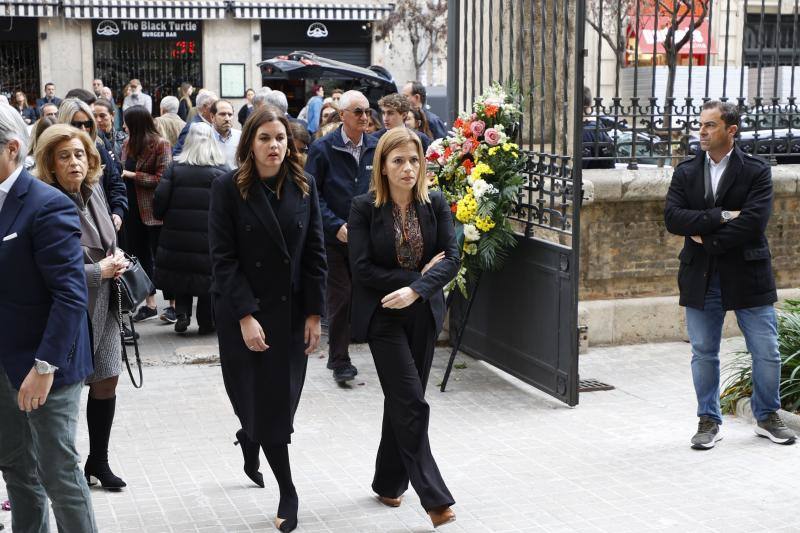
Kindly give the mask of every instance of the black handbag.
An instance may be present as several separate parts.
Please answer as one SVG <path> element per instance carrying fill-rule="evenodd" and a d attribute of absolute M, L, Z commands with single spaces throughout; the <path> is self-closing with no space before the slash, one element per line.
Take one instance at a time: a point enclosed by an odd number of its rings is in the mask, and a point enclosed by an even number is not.
<path fill-rule="evenodd" d="M 122 312 L 132 312 L 153 292 L 154 286 L 138 260 L 135 256 L 131 256 L 125 253 L 125 257 L 129 262 L 127 269 L 118 280 L 117 285 L 121 299 L 121 308 Z"/>

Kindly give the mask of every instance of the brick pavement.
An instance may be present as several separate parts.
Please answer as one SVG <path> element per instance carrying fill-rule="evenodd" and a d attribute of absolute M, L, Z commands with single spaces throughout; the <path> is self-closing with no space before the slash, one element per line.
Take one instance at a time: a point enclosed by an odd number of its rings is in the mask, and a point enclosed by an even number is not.
<path fill-rule="evenodd" d="M 695 427 L 688 344 L 673 343 L 594 349 L 581 358 L 582 375 L 615 384 L 615 391 L 582 394 L 580 406 L 570 409 L 466 356 L 466 369 L 455 370 L 446 394 L 437 391 L 448 351 L 438 350 L 427 396 L 432 407 L 431 438 L 435 456 L 456 501 L 457 522 L 440 529 L 450 532 L 798 531 L 793 501 L 799 486 L 800 446 L 781 447 L 755 437 L 749 425 L 728 416 L 723 427 L 724 439 L 712 452 L 691 451 L 687 443 Z M 102 532 L 239 532 L 274 531 L 271 524 L 277 504 L 277 490 L 264 460 L 262 466 L 268 487 L 258 490 L 241 472 L 241 453 L 232 444 L 237 425 L 224 391 L 218 364 L 170 364 L 181 360 L 174 351 L 213 351 L 214 337 L 177 337 L 170 327 L 151 322 L 141 328 L 146 361 L 144 390 L 134 390 L 124 375 L 119 392 L 117 420 L 112 435 L 112 467 L 130 486 L 122 493 L 92 492 L 98 521 Z M 333 383 L 322 358 L 312 357 L 290 452 L 301 503 L 299 532 L 420 532 L 433 530 L 411 488 L 400 508 L 388 509 L 375 501 L 369 487 L 380 428 L 381 392 L 366 346 L 357 346 L 352 355 L 360 373 L 354 387 L 343 389 Z M 81 424 L 78 447 L 83 454 L 88 450 L 86 428 Z M 0 520 L 9 525 L 9 513 L 0 513 Z"/>

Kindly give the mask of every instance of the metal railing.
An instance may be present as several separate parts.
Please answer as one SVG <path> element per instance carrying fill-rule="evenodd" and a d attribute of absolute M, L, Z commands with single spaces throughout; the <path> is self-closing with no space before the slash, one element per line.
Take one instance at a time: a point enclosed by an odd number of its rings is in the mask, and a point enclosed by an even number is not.
<path fill-rule="evenodd" d="M 635 170 L 641 164 L 670 165 L 699 150 L 698 119 L 704 102 L 714 99 L 736 102 L 742 117 L 738 142 L 743 151 L 763 157 L 773 164 L 800 162 L 800 74 L 796 68 L 799 63 L 798 0 L 779 0 L 768 7 L 764 0 L 738 2 L 729 0 L 587 0 L 585 18 L 588 55 L 585 74 L 586 83 L 592 95 L 584 107 L 583 142 L 584 167 L 612 167 L 616 164 Z"/>

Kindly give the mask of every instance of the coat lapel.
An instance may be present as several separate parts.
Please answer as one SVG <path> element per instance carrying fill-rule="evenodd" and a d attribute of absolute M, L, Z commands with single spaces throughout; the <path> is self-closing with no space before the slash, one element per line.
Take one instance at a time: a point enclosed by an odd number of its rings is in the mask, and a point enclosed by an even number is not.
<path fill-rule="evenodd" d="M 0 239 L 6 236 L 17 215 L 24 203 L 23 198 L 27 192 L 33 178 L 24 169 L 18 177 L 16 181 L 6 197 L 0 213 Z"/>
<path fill-rule="evenodd" d="M 717 206 L 722 206 L 722 201 L 725 195 L 730 189 L 733 184 L 740 173 L 742 167 L 741 154 L 737 148 L 734 148 L 734 151 L 732 152 L 727 165 L 718 185 L 715 204 Z"/>
<path fill-rule="evenodd" d="M 383 239 L 380 240 L 384 245 L 384 250 L 388 257 L 396 257 L 393 206 L 392 202 L 388 201 L 379 208 L 383 229 Z"/>
<path fill-rule="evenodd" d="M 254 183 L 250 188 L 247 204 L 282 251 L 288 257 L 287 247 L 278 221 L 276 215 L 273 211 L 264 191 L 260 183 Z"/>

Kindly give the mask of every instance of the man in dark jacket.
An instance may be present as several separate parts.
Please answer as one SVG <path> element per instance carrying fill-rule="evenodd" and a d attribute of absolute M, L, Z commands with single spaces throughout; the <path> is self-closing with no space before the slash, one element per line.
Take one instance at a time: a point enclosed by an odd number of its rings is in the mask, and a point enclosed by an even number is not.
<path fill-rule="evenodd" d="M 327 301 L 328 310 L 329 352 L 328 368 L 333 370 L 333 378 L 340 383 L 352 380 L 358 371 L 352 364 L 349 356 L 350 330 L 349 316 L 351 293 L 351 273 L 349 267 L 347 225 L 352 198 L 367 192 L 371 178 L 373 155 L 378 140 L 365 132 L 370 120 L 369 102 L 363 94 L 357 91 L 346 91 L 340 101 L 340 114 L 342 118 L 342 126 L 314 142 L 309 149 L 305 170 L 316 179 L 325 236 L 328 265 Z"/>
<path fill-rule="evenodd" d="M 0 106 L 0 281 L 0 411 L 0 467 L 12 503 L 12 530 L 17 531 L 48 531 L 49 499 L 53 502 L 58 530 L 65 531 L 96 532 L 91 496 L 78 464 L 80 459 L 75 447 L 76 427 L 83 381 L 93 370 L 87 308 L 88 296 L 80 237 L 81 227 L 75 204 L 62 192 L 32 176 L 23 169 L 27 138 L 26 128 L 18 114 L 10 106 Z"/>
<path fill-rule="evenodd" d="M 390 129 L 401 126 L 405 127 L 405 118 L 411 108 L 410 103 L 406 97 L 398 93 L 393 93 L 383 97 L 377 102 L 382 114 L 383 128 L 373 133 L 378 140 Z M 425 134 L 418 130 L 412 130 L 420 139 L 424 151 L 426 151 L 432 140 Z"/>
<path fill-rule="evenodd" d="M 45 84 L 45 95 L 41 98 L 37 98 L 36 103 L 37 111 L 41 114 L 42 107 L 46 104 L 50 103 L 59 106 L 62 100 L 55 96 L 55 92 L 56 88 L 54 83 L 50 82 Z"/>
<path fill-rule="evenodd" d="M 410 81 L 403 87 L 402 94 L 406 96 L 414 109 L 421 109 L 425 114 L 427 118 L 429 127 L 434 139 L 443 138 L 447 136 L 447 131 L 443 122 L 438 116 L 427 108 L 426 103 L 426 89 L 424 85 L 417 81 Z"/>
<path fill-rule="evenodd" d="M 772 207 L 773 194 L 770 168 L 765 162 L 741 151 L 734 142 L 739 123 L 739 113 L 735 104 L 710 101 L 704 104 L 700 119 L 700 145 L 704 153 L 677 166 L 666 198 L 665 221 L 668 232 L 686 237 L 684 247 L 680 254 L 678 281 L 681 305 L 686 307 L 687 327 L 693 355 L 691 365 L 698 406 L 699 427 L 691 442 L 694 449 L 711 449 L 720 438 L 719 427 L 722 421 L 719 400 L 719 349 L 724 318 L 727 310 L 734 310 L 752 358 L 753 391 L 751 405 L 757 422 L 756 433 L 777 443 L 792 444 L 796 437 L 784 424 L 777 412 L 780 407 L 779 386 L 780 368 L 775 311 L 773 305 L 777 298 L 767 239 L 765 233 Z"/>

